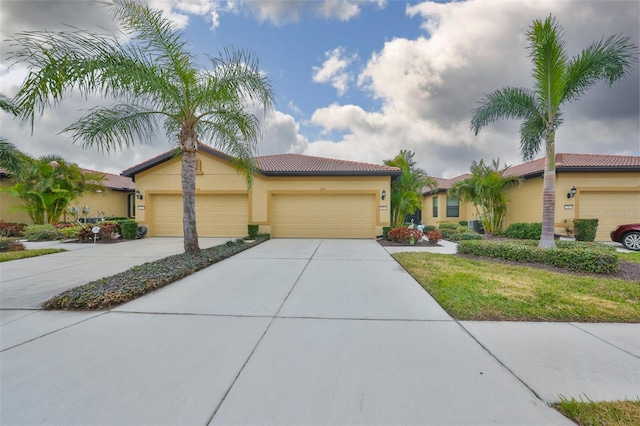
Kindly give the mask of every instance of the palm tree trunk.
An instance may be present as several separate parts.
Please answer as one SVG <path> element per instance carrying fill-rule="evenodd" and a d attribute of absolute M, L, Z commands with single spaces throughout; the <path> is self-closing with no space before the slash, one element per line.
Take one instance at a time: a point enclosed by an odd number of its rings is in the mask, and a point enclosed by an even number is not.
<path fill-rule="evenodd" d="M 181 174 L 183 205 L 183 222 L 184 248 L 186 253 L 192 253 L 200 250 L 198 242 L 198 238 L 196 226 L 195 199 L 196 158 L 197 146 L 197 134 L 191 129 L 187 129 L 183 128 L 180 135 L 180 140 L 182 151 L 182 161 Z"/>
<path fill-rule="evenodd" d="M 546 153 L 544 174 L 543 193 L 542 231 L 541 238 L 538 247 L 543 248 L 555 248 L 554 232 L 555 214 L 555 182 L 556 178 L 555 155 L 555 131 L 552 130 L 547 132 L 546 139 Z"/>

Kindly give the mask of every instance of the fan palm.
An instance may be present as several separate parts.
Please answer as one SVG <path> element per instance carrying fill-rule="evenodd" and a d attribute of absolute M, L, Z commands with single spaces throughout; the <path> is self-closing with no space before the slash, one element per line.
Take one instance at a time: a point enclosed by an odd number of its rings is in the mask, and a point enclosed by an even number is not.
<path fill-rule="evenodd" d="M 541 248 L 554 247 L 555 195 L 555 133 L 562 121 L 561 107 L 564 103 L 576 100 L 598 81 L 604 81 L 610 85 L 624 77 L 629 71 L 632 63 L 636 58 L 636 46 L 631 43 L 629 37 L 617 35 L 595 42 L 578 54 L 569 60 L 562 37 L 562 29 L 554 17 L 550 16 L 544 20 L 535 20 L 527 34 L 530 54 L 533 64 L 534 89 L 507 87 L 485 96 L 473 113 L 471 121 L 471 128 L 477 136 L 481 128 L 499 119 L 508 118 L 523 120 L 520 129 L 520 149 L 524 160 L 531 160 L 539 151 L 544 140 L 545 154 L 542 224 L 542 234 L 539 244 Z"/>
<path fill-rule="evenodd" d="M 422 188 L 429 187 L 433 189 L 437 187 L 436 181 L 427 175 L 425 171 L 416 167 L 416 163 L 413 159 L 415 153 L 405 150 L 401 150 L 399 154 L 392 159 L 384 161 L 384 165 L 401 168 L 402 174 L 391 183 L 391 222 L 393 226 L 397 227 L 402 225 L 406 214 L 414 214 L 416 210 L 422 206 Z"/>
<path fill-rule="evenodd" d="M 152 10 L 136 1 L 114 0 L 110 5 L 115 18 L 130 38 L 125 45 L 112 35 L 106 35 L 83 30 L 56 32 L 30 32 L 18 34 L 13 38 L 15 49 L 10 55 L 13 60 L 27 64 L 31 70 L 15 98 L 20 117 L 33 123 L 35 111 L 41 112 L 52 103 L 56 106 L 70 90 L 79 90 L 84 97 L 95 93 L 115 98 L 117 103 L 108 107 L 95 107 L 86 115 L 63 130 L 71 133 L 74 142 L 80 141 L 84 147 L 96 147 L 102 151 L 131 146 L 139 140 L 150 140 L 161 125 L 169 137 L 176 141 L 182 158 L 181 178 L 183 203 L 184 252 L 199 251 L 195 212 L 196 155 L 199 143 L 207 142 L 228 153 L 235 161 L 237 167 L 244 172 L 249 186 L 256 168 L 253 155 L 259 135 L 260 123 L 256 116 L 245 110 L 249 103 L 257 103 L 267 110 L 273 104 L 273 93 L 268 79 L 259 72 L 257 60 L 245 52 L 227 49 L 217 58 L 210 58 L 210 69 L 202 68 L 187 48 L 188 42 L 180 30 L 158 10 Z"/>

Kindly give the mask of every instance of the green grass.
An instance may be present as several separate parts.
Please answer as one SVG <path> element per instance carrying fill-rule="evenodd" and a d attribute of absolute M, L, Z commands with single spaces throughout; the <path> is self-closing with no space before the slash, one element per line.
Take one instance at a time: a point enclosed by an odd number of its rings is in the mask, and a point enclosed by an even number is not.
<path fill-rule="evenodd" d="M 640 251 L 636 251 L 638 252 L 618 253 L 618 254 L 621 260 L 625 261 L 629 261 L 633 262 L 640 263 Z"/>
<path fill-rule="evenodd" d="M 41 249 L 27 250 L 18 251 L 4 252 L 0 253 L 0 262 L 4 262 L 14 260 L 27 258 L 56 253 L 67 251 L 65 249 L 49 248 L 45 249 Z"/>
<path fill-rule="evenodd" d="M 547 321 L 603 322 L 640 322 L 640 283 L 610 278 L 557 273 L 530 267 L 501 264 L 489 260 L 471 259 L 457 256 L 425 253 L 399 253 L 392 255 L 436 300 L 454 318 L 461 320 Z"/>
<path fill-rule="evenodd" d="M 564 399 L 559 403 L 553 405 L 557 410 L 580 426 L 628 426 L 640 424 L 640 400 L 634 401 L 618 401 L 606 402 L 578 401 L 574 399 Z"/>

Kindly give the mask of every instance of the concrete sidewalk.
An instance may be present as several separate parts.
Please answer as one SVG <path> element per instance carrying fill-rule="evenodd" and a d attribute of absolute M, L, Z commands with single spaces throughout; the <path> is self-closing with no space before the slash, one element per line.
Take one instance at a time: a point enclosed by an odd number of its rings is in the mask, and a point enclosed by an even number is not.
<path fill-rule="evenodd" d="M 0 424 L 124 424 L 128 425 L 219 424 L 572 424 L 545 403 L 562 395 L 595 399 L 638 398 L 640 350 L 638 325 L 495 323 L 455 322 L 375 240 L 289 240 L 275 239 L 241 253 L 160 290 L 108 312 L 54 312 L 3 308 L 0 318 Z M 127 257 L 120 252 L 98 247 L 57 258 L 58 262 L 20 262 L 29 273 L 11 272 L 12 301 L 21 306 L 17 282 L 28 288 L 46 276 L 51 287 L 62 287 L 61 277 L 46 270 L 64 269 L 69 276 L 88 268 L 80 259 Z M 138 262 L 180 249 L 159 238 L 155 248 L 138 245 Z M 29 304 L 37 306 L 36 294 L 27 292 Z M 3 307 L 5 273 L 2 269 Z"/>

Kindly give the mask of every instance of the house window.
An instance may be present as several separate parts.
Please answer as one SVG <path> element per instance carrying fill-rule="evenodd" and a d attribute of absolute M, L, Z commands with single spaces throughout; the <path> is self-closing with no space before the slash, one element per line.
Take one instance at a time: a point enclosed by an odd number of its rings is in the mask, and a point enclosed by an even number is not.
<path fill-rule="evenodd" d="M 434 219 L 438 217 L 438 198 L 436 195 L 432 200 L 433 211 L 432 211 Z"/>
<path fill-rule="evenodd" d="M 456 195 L 452 197 L 447 197 L 446 216 L 449 217 L 459 217 L 459 199 Z"/>

